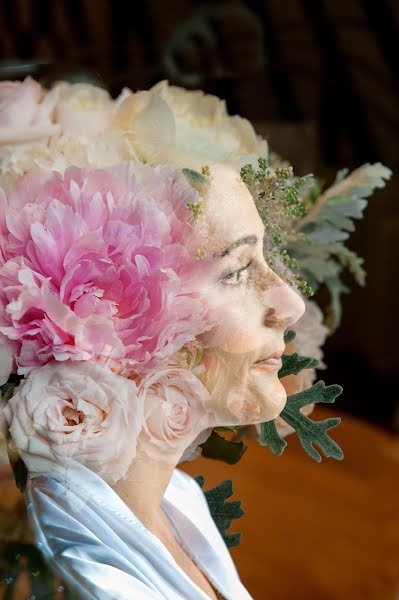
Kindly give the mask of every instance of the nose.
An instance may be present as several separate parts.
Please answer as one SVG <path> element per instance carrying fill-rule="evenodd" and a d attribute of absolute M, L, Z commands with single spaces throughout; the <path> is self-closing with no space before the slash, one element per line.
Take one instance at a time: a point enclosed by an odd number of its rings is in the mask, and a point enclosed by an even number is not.
<path fill-rule="evenodd" d="M 295 291 L 278 276 L 274 274 L 276 276 L 269 283 L 263 295 L 263 301 L 265 305 L 265 313 L 264 326 L 269 327 L 280 328 L 285 329 L 291 326 L 298 321 L 305 311 L 305 303 L 299 294 Z"/>

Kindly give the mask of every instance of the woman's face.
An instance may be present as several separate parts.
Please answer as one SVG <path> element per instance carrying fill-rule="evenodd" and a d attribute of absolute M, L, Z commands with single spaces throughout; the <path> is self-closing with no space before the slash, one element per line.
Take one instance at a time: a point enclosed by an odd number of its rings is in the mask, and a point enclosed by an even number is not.
<path fill-rule="evenodd" d="M 215 416 L 215 425 L 242 425 L 271 420 L 278 416 L 284 407 L 287 395 L 278 377 L 284 346 L 284 332 L 302 316 L 306 306 L 300 296 L 279 278 L 266 263 L 263 254 L 264 226 L 250 193 L 238 174 L 228 167 L 215 164 L 211 169 L 211 179 L 204 203 L 204 218 L 202 222 L 202 233 L 205 237 L 206 252 L 217 260 L 217 275 L 212 294 L 217 305 L 222 308 L 219 324 L 200 338 L 205 347 L 203 358 L 205 371 L 200 377 L 210 393 L 209 407 Z"/>

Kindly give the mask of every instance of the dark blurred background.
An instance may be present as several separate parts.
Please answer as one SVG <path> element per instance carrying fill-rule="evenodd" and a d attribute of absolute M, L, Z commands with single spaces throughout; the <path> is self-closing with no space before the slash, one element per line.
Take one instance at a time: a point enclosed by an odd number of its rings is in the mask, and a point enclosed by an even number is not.
<path fill-rule="evenodd" d="M 190 88 L 200 88 L 226 99 L 229 112 L 247 116 L 268 139 L 272 147 L 293 163 L 297 173 L 314 172 L 330 182 L 340 167 L 356 167 L 365 162 L 380 161 L 397 172 L 399 159 L 398 144 L 399 115 L 398 110 L 399 71 L 397 67 L 399 3 L 392 0 L 264 0 L 203 2 L 184 0 L 163 1 L 79 0 L 0 0 L 0 78 L 22 78 L 29 73 L 48 85 L 57 79 L 86 80 L 107 86 L 115 96 L 126 85 L 134 90 L 147 88 L 161 79 Z M 398 327 L 399 230 L 398 179 L 395 175 L 385 189 L 376 193 L 349 245 L 365 258 L 368 272 L 367 289 L 352 284 L 353 292 L 344 298 L 344 316 L 341 328 L 325 345 L 326 359 L 329 369 L 323 376 L 328 383 L 341 382 L 346 393 L 338 400 L 340 410 L 349 411 L 388 427 L 399 429 L 397 380 L 399 376 Z"/>
<path fill-rule="evenodd" d="M 399 1 L 391 0 L 272 0 L 197 2 L 186 0 L 159 1 L 85 0 L 0 0 L 0 79 L 22 79 L 29 74 L 47 85 L 58 79 L 89 81 L 105 86 L 116 96 L 125 85 L 134 90 L 147 88 L 162 79 L 189 88 L 200 88 L 226 99 L 230 113 L 239 113 L 252 121 L 259 132 L 268 137 L 271 147 L 293 163 L 297 175 L 312 172 L 331 182 L 340 167 L 356 168 L 365 162 L 381 161 L 395 172 L 386 188 L 376 192 L 348 245 L 364 258 L 368 276 L 366 289 L 351 282 L 352 294 L 343 297 L 343 325 L 325 345 L 325 360 L 329 368 L 321 374 L 326 383 L 340 383 L 345 391 L 333 408 L 335 414 L 351 413 L 362 419 L 346 418 L 334 435 L 346 451 L 344 464 L 326 460 L 321 468 L 306 458 L 295 439 L 289 441 L 291 450 L 278 459 L 262 448 L 250 447 L 241 469 L 201 462 L 190 467 L 193 474 L 205 473 L 209 485 L 232 476 L 238 496 L 243 497 L 248 517 L 234 529 L 244 532 L 242 546 L 234 557 L 248 587 L 256 598 L 272 597 L 276 600 L 361 600 L 393 600 L 399 590 L 398 551 L 399 547 L 398 488 L 399 444 L 389 431 L 399 431 L 399 340 L 398 315 L 399 243 L 398 176 L 399 167 L 398 40 Z M 8 468 L 4 467 L 2 477 L 4 523 L 12 523 L 24 507 Z M 20 538 L 6 533 L 15 545 L 15 571 L 21 554 L 29 557 L 28 567 L 35 576 L 38 558 L 30 545 L 25 551 Z M 6 564 L 0 575 L 6 583 L 11 562 Z M 364 420 L 383 426 L 383 430 L 369 427 Z M 11 544 L 5 546 L 5 556 L 11 557 Z"/>

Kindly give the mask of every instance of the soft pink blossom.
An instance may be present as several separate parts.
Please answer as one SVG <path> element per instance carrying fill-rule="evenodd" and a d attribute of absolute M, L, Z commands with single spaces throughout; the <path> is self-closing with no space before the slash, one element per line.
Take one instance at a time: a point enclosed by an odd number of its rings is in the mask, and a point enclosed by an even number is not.
<path fill-rule="evenodd" d="M 31 125 L 35 117 L 44 92 L 41 86 L 29 76 L 23 81 L 6 81 L 0 82 L 0 127 L 17 127 L 21 128 L 28 125 Z"/>
<path fill-rule="evenodd" d="M 2 410 L 13 441 L 30 472 L 41 471 L 40 459 L 44 458 L 57 462 L 72 458 L 84 464 L 112 485 L 124 476 L 136 453 L 137 439 L 142 426 L 143 413 L 134 382 L 113 373 L 104 366 L 90 362 L 80 363 L 59 363 L 53 362 L 32 372 L 27 379 L 20 384 L 16 392 Z"/>
<path fill-rule="evenodd" d="M 210 281 L 211 261 L 196 259 L 196 252 L 202 240 L 191 222 L 192 216 L 185 204 L 198 201 L 197 193 L 188 185 L 183 176 L 164 167 L 124 164 L 107 170 L 94 171 L 69 168 L 64 176 L 41 169 L 21 177 L 7 194 L 0 192 L 0 332 L 14 342 L 18 372 L 23 374 L 51 360 L 108 360 L 124 369 L 124 373 L 141 372 L 165 363 L 169 357 L 186 343 L 211 326 L 207 288 Z"/>
<path fill-rule="evenodd" d="M 144 424 L 139 443 L 146 453 L 155 459 L 163 457 L 181 455 L 186 449 L 201 433 L 212 425 L 212 416 L 206 407 L 209 396 L 208 390 L 192 372 L 183 368 L 172 366 L 156 369 L 145 376 L 138 386 L 138 393 L 144 407 Z"/>

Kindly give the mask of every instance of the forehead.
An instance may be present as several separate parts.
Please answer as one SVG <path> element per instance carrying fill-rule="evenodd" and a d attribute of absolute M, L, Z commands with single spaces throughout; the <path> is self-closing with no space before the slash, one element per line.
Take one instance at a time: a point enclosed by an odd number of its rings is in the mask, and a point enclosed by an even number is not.
<path fill-rule="evenodd" d="M 213 253 L 221 252 L 237 239 L 247 235 L 255 235 L 262 239 L 264 228 L 252 196 L 238 173 L 228 166 L 215 164 L 210 167 L 210 183 L 204 199 L 204 219 L 206 227 L 208 250 Z"/>

